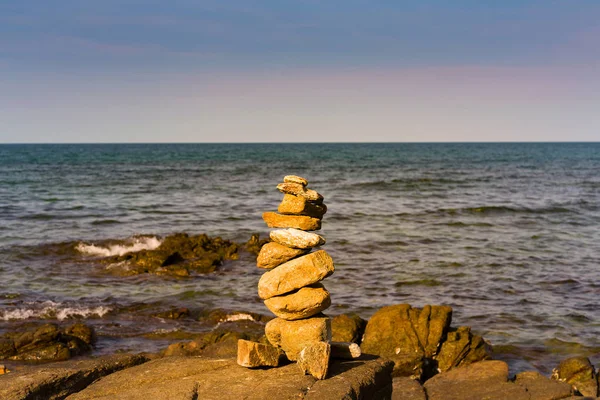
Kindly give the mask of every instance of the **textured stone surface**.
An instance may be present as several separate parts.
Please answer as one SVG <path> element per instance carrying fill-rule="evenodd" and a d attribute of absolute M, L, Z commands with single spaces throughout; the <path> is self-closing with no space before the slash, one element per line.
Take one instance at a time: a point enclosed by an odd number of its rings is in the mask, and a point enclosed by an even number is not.
<path fill-rule="evenodd" d="M 326 309 L 331 305 L 331 301 L 329 293 L 322 284 L 318 283 L 304 287 L 290 294 L 272 297 L 264 301 L 267 308 L 278 317 L 287 320 L 296 320 L 310 317 Z"/>
<path fill-rule="evenodd" d="M 277 368 L 265 369 L 249 369 L 238 366 L 234 360 L 195 358 L 167 358 L 155 360 L 141 366 L 118 372 L 96 382 L 80 392 L 67 398 L 71 400 L 103 399 L 138 400 L 160 399 L 179 400 L 199 399 L 206 400 L 222 400 L 307 399 L 385 399 L 389 397 L 375 395 L 388 387 L 391 394 L 391 364 L 382 360 L 365 360 L 350 362 L 333 362 L 330 366 L 330 378 L 319 382 L 311 376 L 299 373 L 297 365 L 292 364 Z"/>
<path fill-rule="evenodd" d="M 238 342 L 237 363 L 241 366 L 250 368 L 257 367 L 278 367 L 285 356 L 282 350 L 270 345 L 240 339 Z"/>
<path fill-rule="evenodd" d="M 341 342 L 350 342 L 360 344 L 361 342 L 365 327 L 367 322 L 356 314 L 341 314 L 332 318 L 332 341 Z"/>
<path fill-rule="evenodd" d="M 273 346 L 281 348 L 289 359 L 294 361 L 297 360 L 298 354 L 304 347 L 313 342 L 331 342 L 331 326 L 329 317 L 320 314 L 320 315 L 307 319 L 293 321 L 289 321 L 278 318 L 274 319 L 267 323 L 265 329 L 265 333 L 268 340 Z"/>
<path fill-rule="evenodd" d="M 332 258 L 323 250 L 314 252 L 287 262 L 265 273 L 260 279 L 258 285 L 258 293 L 260 298 L 264 300 L 268 299 L 274 296 L 282 295 L 309 285 L 319 282 L 334 272 L 334 267 Z"/>
<path fill-rule="evenodd" d="M 299 352 L 297 362 L 298 366 L 303 373 L 311 375 L 317 379 L 321 380 L 326 378 L 329 366 L 331 351 L 330 344 L 325 342 L 314 342 L 308 344 Z"/>
<path fill-rule="evenodd" d="M 598 382 L 596 372 L 589 359 L 585 357 L 573 357 L 562 361 L 559 365 L 553 372 L 552 378 L 561 381 L 571 384 L 575 390 L 585 396 L 594 397 L 598 396 Z"/>
<path fill-rule="evenodd" d="M 356 359 L 360 357 L 362 353 L 359 345 L 355 343 L 341 342 L 335 342 L 331 341 L 331 357 L 338 359 Z"/>
<path fill-rule="evenodd" d="M 293 175 L 286 175 L 283 180 L 285 184 L 286 183 L 295 183 L 300 184 L 303 186 L 304 186 L 308 185 L 308 181 L 304 178 L 299 176 Z"/>
<path fill-rule="evenodd" d="M 257 259 L 257 266 L 260 268 L 271 269 L 299 256 L 303 255 L 309 252 L 311 248 L 303 249 L 291 248 L 275 242 L 271 242 L 264 245 L 259 252 Z"/>
<path fill-rule="evenodd" d="M 309 216 L 316 218 L 322 218 L 327 210 L 326 204 L 315 204 L 310 202 L 303 197 L 286 194 L 278 207 L 278 212 L 282 214 L 302 215 Z"/>
<path fill-rule="evenodd" d="M 435 376 L 425 382 L 424 386 L 428 400 L 507 400 L 530 400 L 529 395 L 524 387 L 508 382 L 508 365 L 501 361 L 483 361 L 463 367 L 453 369 Z"/>
<path fill-rule="evenodd" d="M 275 242 L 288 247 L 300 249 L 308 249 L 322 245 L 326 243 L 326 239 L 316 233 L 305 232 L 301 230 L 291 228 L 289 229 L 284 229 L 272 231 L 270 234 L 270 238 Z"/>
<path fill-rule="evenodd" d="M 281 192 L 285 194 L 289 194 L 303 197 L 307 200 L 313 202 L 317 204 L 321 204 L 323 200 L 323 196 L 314 190 L 305 188 L 305 186 L 301 184 L 288 182 L 284 182 L 277 185 L 277 189 Z"/>
<path fill-rule="evenodd" d="M 525 388 L 530 396 L 530 400 L 556 400 L 566 398 L 573 394 L 573 391 L 571 385 L 567 383 L 554 381 L 534 371 L 526 371 L 516 375 L 515 379 L 515 383 Z"/>
<path fill-rule="evenodd" d="M 361 399 L 386 400 L 391 399 L 392 391 L 392 385 L 391 372 L 393 365 L 391 362 L 379 359 L 373 360 L 360 360 L 340 362 L 334 361 L 330 364 L 328 378 L 324 380 L 318 381 L 306 392 L 304 399 L 312 400 L 355 399 Z"/>
<path fill-rule="evenodd" d="M 436 358 L 438 362 L 438 367 L 441 372 L 445 372 L 452 368 L 466 365 L 491 358 L 492 352 L 491 346 L 484 341 L 482 337 L 472 334 L 469 327 L 460 327 L 455 330 L 448 332 L 446 340 L 442 345 L 440 350 Z"/>
<path fill-rule="evenodd" d="M 306 216 L 286 215 L 273 212 L 264 212 L 262 216 L 268 227 L 273 228 L 295 228 L 300 230 L 309 231 L 319 230 L 321 227 L 321 219 Z"/>
<path fill-rule="evenodd" d="M 396 363 L 395 374 L 404 374 L 411 370 L 410 376 L 415 376 L 419 368 L 417 363 L 419 359 L 433 357 L 437 352 L 441 342 L 445 337 L 451 321 L 452 308 L 445 306 L 426 306 L 422 309 L 412 308 L 408 303 L 380 308 L 372 317 L 367 324 L 361 345 L 363 353 L 377 355 L 394 359 Z"/>
<path fill-rule="evenodd" d="M 71 394 L 79 391 L 98 379 L 111 373 L 146 362 L 149 358 L 139 355 L 115 355 L 91 360 L 59 362 L 37 367 L 31 367 L 0 376 L 0 399 L 5 400 L 38 399 L 62 399 Z"/>
<path fill-rule="evenodd" d="M 413 379 L 406 377 L 397 377 L 393 379 L 393 389 L 392 400 L 427 400 L 426 395 L 424 389 L 421 384 L 417 381 Z"/>

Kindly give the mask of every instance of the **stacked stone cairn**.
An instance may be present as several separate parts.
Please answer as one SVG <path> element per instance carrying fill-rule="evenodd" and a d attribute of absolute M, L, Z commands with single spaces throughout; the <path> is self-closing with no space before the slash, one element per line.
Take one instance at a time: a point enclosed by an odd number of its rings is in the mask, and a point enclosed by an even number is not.
<path fill-rule="evenodd" d="M 307 180 L 298 176 L 288 175 L 276 188 L 285 195 L 276 212 L 264 212 L 263 218 L 269 228 L 277 228 L 269 234 L 271 241 L 263 246 L 257 258 L 257 267 L 269 270 L 259 280 L 258 293 L 268 309 L 277 316 L 265 326 L 265 335 L 272 346 L 242 340 L 238 341 L 238 364 L 247 367 L 279 366 L 286 359 L 297 362 L 302 372 L 311 374 L 318 379 L 326 379 L 330 357 L 341 358 L 355 358 L 360 356 L 360 348 L 354 343 L 331 343 L 331 318 L 321 313 L 331 305 L 330 294 L 320 282 L 334 272 L 333 259 L 323 250 L 312 250 L 326 243 L 322 236 L 312 232 L 320 229 L 323 216 L 327 209 L 319 192 L 307 188 Z"/>

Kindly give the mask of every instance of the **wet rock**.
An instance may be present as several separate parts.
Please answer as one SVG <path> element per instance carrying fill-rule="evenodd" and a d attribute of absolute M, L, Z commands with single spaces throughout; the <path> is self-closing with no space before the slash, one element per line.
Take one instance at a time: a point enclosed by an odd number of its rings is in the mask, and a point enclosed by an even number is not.
<path fill-rule="evenodd" d="M 291 195 L 304 197 L 307 201 L 313 202 L 320 205 L 323 201 L 323 196 L 314 190 L 308 189 L 302 184 L 289 182 L 285 182 L 277 185 L 277 189 L 281 192 L 285 194 L 291 194 Z"/>
<path fill-rule="evenodd" d="M 186 342 L 174 343 L 168 346 L 162 353 L 163 356 L 196 356 L 201 355 L 207 357 L 235 357 L 237 354 L 238 344 L 238 340 L 243 339 L 263 343 L 267 342 L 264 332 L 265 325 L 259 322 L 244 320 L 223 323 L 213 330 L 199 335 L 194 340 Z"/>
<path fill-rule="evenodd" d="M 270 242 L 271 241 L 267 238 L 263 239 L 260 239 L 260 235 L 257 233 L 253 233 L 255 234 L 252 234 L 250 239 L 244 245 L 245 249 L 249 252 L 255 255 L 258 255 L 264 245 Z"/>
<path fill-rule="evenodd" d="M 482 337 L 472 334 L 469 327 L 459 327 L 448 332 L 446 340 L 443 344 L 439 352 L 435 358 L 438 363 L 438 369 L 443 372 L 455 367 L 467 365 L 476 362 L 486 360 L 491 358 L 492 352 L 491 346 L 485 342 Z"/>
<path fill-rule="evenodd" d="M 341 314 L 332 318 L 332 341 L 339 342 L 348 342 L 360 344 L 367 322 L 356 314 Z"/>
<path fill-rule="evenodd" d="M 421 384 L 417 381 L 413 379 L 406 377 L 394 377 L 393 380 L 393 387 L 392 400 L 427 400 L 427 398 L 424 389 Z"/>
<path fill-rule="evenodd" d="M 320 230 L 321 226 L 321 220 L 316 218 L 306 216 L 286 215 L 273 212 L 264 212 L 262 216 L 268 227 L 273 228 L 293 228 L 305 231 L 309 231 Z"/>
<path fill-rule="evenodd" d="M 326 242 L 325 238 L 317 234 L 309 232 L 305 232 L 298 229 L 291 228 L 287 229 L 283 229 L 272 231 L 270 234 L 270 238 L 275 242 L 285 246 L 293 248 L 310 250 L 310 248 L 316 247 L 325 244 Z"/>
<path fill-rule="evenodd" d="M 0 359 L 8 359 L 18 361 L 34 361 L 38 362 L 59 361 L 67 360 L 71 357 L 89 352 L 96 336 L 92 328 L 80 323 L 70 326 L 63 330 L 54 324 L 46 324 L 26 332 L 13 332 L 6 335 L 0 339 Z"/>
<path fill-rule="evenodd" d="M 359 345 L 355 343 L 341 342 L 335 342 L 333 341 L 330 343 L 331 347 L 331 358 L 340 359 L 356 359 L 360 357 L 362 353 Z"/>
<path fill-rule="evenodd" d="M 310 252 L 310 248 L 306 249 L 298 249 L 285 246 L 275 242 L 270 242 L 263 246 L 257 258 L 257 265 L 259 268 L 270 269 L 274 268 L 292 259 Z"/>
<path fill-rule="evenodd" d="M 238 259 L 238 245 L 232 242 L 219 237 L 211 238 L 204 234 L 192 236 L 185 233 L 178 233 L 166 237 L 158 248 L 151 250 L 144 250 L 119 256 L 107 257 L 104 262 L 110 264 L 109 270 L 113 273 L 119 275 L 134 275 L 148 273 L 185 277 L 193 273 L 205 273 L 212 272 L 226 260 Z"/>
<path fill-rule="evenodd" d="M 298 366 L 302 372 L 302 373 L 311 375 L 317 379 L 321 380 L 326 378 L 329 366 L 331 351 L 330 343 L 320 342 L 314 342 L 309 344 L 300 351 L 297 362 Z"/>
<path fill-rule="evenodd" d="M 63 399 L 68 396 L 79 391 L 100 378 L 120 370 L 147 362 L 148 358 L 141 355 L 126 355 L 115 355 L 91 360 L 62 362 L 44 365 L 43 367 L 31 367 L 5 375 L 0 376 L 0 399 L 12 400 L 21 399 Z"/>
<path fill-rule="evenodd" d="M 553 379 L 570 384 L 574 389 L 584 396 L 594 397 L 598 396 L 598 380 L 595 369 L 588 358 L 582 357 L 572 357 L 561 362 L 557 368 L 553 370 L 552 379 Z"/>
<path fill-rule="evenodd" d="M 264 300 L 268 299 L 274 296 L 285 294 L 297 289 L 319 282 L 334 272 L 334 267 L 332 258 L 323 250 L 314 252 L 287 262 L 274 269 L 267 272 L 260 278 L 258 286 L 258 293 L 260 298 Z"/>
<path fill-rule="evenodd" d="M 153 314 L 154 317 L 166 319 L 171 319 L 176 320 L 185 318 L 190 316 L 190 311 L 188 308 L 182 307 L 178 307 L 180 308 L 173 308 L 169 310 Z"/>
<path fill-rule="evenodd" d="M 325 204 L 315 204 L 310 202 L 303 197 L 286 194 L 278 207 L 278 212 L 282 214 L 302 215 L 320 219 L 327 211 Z"/>
<path fill-rule="evenodd" d="M 6 359 L 16 353 L 16 349 L 13 340 L 9 339 L 0 338 L 0 359 Z"/>
<path fill-rule="evenodd" d="M 529 400 L 530 396 L 523 386 L 508 382 L 508 365 L 501 361 L 482 361 L 462 367 L 453 369 L 447 372 L 439 374 L 426 381 L 424 385 L 428 400 L 504 400 L 508 399 L 515 400 Z"/>
<path fill-rule="evenodd" d="M 260 367 L 278 367 L 285 358 L 283 351 L 270 345 L 240 339 L 238 340 L 237 361 L 238 365 L 249 368 Z"/>
<path fill-rule="evenodd" d="M 77 338 L 89 345 L 95 344 L 96 338 L 95 331 L 90 327 L 81 323 L 77 323 L 65 329 L 66 335 L 72 336 Z"/>
<path fill-rule="evenodd" d="M 308 319 L 289 321 L 278 318 L 274 319 L 268 323 L 265 328 L 265 334 L 268 340 L 272 345 L 283 349 L 290 360 L 295 361 L 302 349 L 312 342 L 331 342 L 331 327 L 329 317 L 321 314 Z"/>
<path fill-rule="evenodd" d="M 550 400 L 563 399 L 572 395 L 573 391 L 570 384 L 549 379 L 537 372 L 531 371 L 526 371 L 516 375 L 515 379 L 515 383 L 525 388 L 530 397 L 530 400 Z"/>
<path fill-rule="evenodd" d="M 331 305 L 331 301 L 329 293 L 322 284 L 317 283 L 309 286 L 306 286 L 292 293 L 284 295 L 272 297 L 264 301 L 267 308 L 278 317 L 287 320 L 296 320 L 310 317 L 326 309 Z"/>
<path fill-rule="evenodd" d="M 413 370 L 412 376 L 420 368 L 415 364 L 419 359 L 430 358 L 436 355 L 441 342 L 445 339 L 451 321 L 452 309 L 447 306 L 426 306 L 422 309 L 412 308 L 408 303 L 380 308 L 372 317 L 367 324 L 361 345 L 363 353 L 377 355 L 390 358 L 396 362 L 395 375 L 406 374 L 408 368 Z"/>

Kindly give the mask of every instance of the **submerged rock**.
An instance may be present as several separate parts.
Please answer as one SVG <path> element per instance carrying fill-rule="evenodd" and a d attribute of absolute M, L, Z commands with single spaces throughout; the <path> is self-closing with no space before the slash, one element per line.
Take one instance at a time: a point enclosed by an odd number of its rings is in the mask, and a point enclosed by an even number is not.
<path fill-rule="evenodd" d="M 212 272 L 226 260 L 233 260 L 238 258 L 239 247 L 236 243 L 217 237 L 211 238 L 204 234 L 191 236 L 185 233 L 178 233 L 166 237 L 158 248 L 151 250 L 144 250 L 104 259 L 105 263 L 111 264 L 110 271 L 118 275 L 135 275 L 147 273 L 176 276 L 188 276 L 192 273 L 207 273 Z"/>
<path fill-rule="evenodd" d="M 255 255 L 258 255 L 264 245 L 268 244 L 271 240 L 267 238 L 263 239 L 260 239 L 260 235 L 257 233 L 253 233 L 255 234 L 252 234 L 250 239 L 244 245 L 245 249 L 249 252 Z"/>
<path fill-rule="evenodd" d="M 12 332 L 4 335 L 0 340 L 0 359 L 8 359 L 18 361 L 34 361 L 38 362 L 59 361 L 67 360 L 72 357 L 92 351 L 92 345 L 95 341 L 95 334 L 92 328 L 81 323 L 77 323 L 64 329 L 59 328 L 56 324 L 46 324 L 29 331 L 21 332 Z"/>

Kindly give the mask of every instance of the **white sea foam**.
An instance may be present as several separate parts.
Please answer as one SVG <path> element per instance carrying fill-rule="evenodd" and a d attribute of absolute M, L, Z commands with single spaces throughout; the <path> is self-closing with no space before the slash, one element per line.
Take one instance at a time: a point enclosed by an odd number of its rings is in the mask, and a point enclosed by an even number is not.
<path fill-rule="evenodd" d="M 116 255 L 121 256 L 128 253 L 141 251 L 142 250 L 153 250 L 160 246 L 161 242 L 157 237 L 142 237 L 140 238 L 135 238 L 131 244 L 113 245 L 105 247 L 92 244 L 79 243 L 76 247 L 76 250 L 82 253 L 92 255 L 107 257 Z"/>
<path fill-rule="evenodd" d="M 66 306 L 62 306 L 62 303 L 57 303 L 49 301 L 37 304 L 31 303 L 32 307 L 17 308 L 10 310 L 0 310 L 0 320 L 8 321 L 11 320 L 22 320 L 31 318 L 64 320 L 73 317 L 87 318 L 91 316 L 102 317 L 106 314 L 111 311 L 110 307 L 103 306 L 89 307 Z"/>

